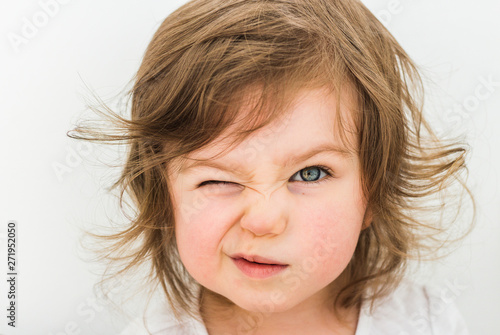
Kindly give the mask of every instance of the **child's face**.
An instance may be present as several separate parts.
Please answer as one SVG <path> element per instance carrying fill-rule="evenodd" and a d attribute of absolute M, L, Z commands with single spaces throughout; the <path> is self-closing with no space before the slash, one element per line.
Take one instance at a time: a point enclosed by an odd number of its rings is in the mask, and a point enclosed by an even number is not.
<path fill-rule="evenodd" d="M 334 281 L 348 265 L 355 248 L 363 225 L 366 208 L 360 181 L 360 168 L 357 155 L 346 151 L 334 132 L 336 101 L 333 95 L 319 89 L 303 91 L 287 113 L 287 121 L 278 121 L 256 132 L 223 155 L 210 161 L 211 165 L 201 165 L 185 169 L 195 161 L 188 160 L 176 176 L 172 176 L 171 181 L 175 211 L 177 244 L 182 262 L 191 275 L 203 286 L 227 298 L 243 309 L 251 311 L 284 311 L 295 306 L 305 306 L 326 301 L 328 294 L 326 286 Z M 209 158 L 226 147 L 221 144 L 216 143 L 191 154 L 189 158 Z M 271 261 L 260 260 L 267 263 L 279 263 L 284 265 L 259 265 L 238 258 L 245 256 L 261 256 Z M 346 96 L 342 106 L 343 113 L 349 113 Z M 356 143 L 354 132 L 347 132 L 352 143 Z M 228 183 L 203 183 L 208 181 L 223 181 Z"/>

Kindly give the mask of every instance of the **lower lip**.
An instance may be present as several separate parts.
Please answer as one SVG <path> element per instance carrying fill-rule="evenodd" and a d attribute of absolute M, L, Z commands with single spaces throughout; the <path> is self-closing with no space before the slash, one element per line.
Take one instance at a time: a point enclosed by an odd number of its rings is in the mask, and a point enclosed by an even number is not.
<path fill-rule="evenodd" d="M 264 279 L 275 275 L 281 272 L 286 269 L 289 265 L 280 265 L 262 264 L 250 262 L 242 258 L 236 259 L 232 258 L 234 263 L 243 273 L 252 278 Z"/>

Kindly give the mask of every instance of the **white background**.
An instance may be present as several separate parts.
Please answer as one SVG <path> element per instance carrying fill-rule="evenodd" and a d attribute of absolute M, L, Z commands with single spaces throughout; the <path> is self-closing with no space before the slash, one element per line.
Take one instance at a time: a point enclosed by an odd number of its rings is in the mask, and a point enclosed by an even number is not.
<path fill-rule="evenodd" d="M 6 280 L 0 280 L 0 334 L 115 334 L 124 326 L 116 319 L 113 323 L 105 305 L 93 299 L 92 286 L 96 281 L 95 266 L 83 260 L 85 255 L 79 244 L 82 228 L 106 223 L 116 210 L 115 199 L 107 195 L 103 187 L 110 185 L 114 171 L 99 164 L 96 155 L 106 160 L 105 151 L 96 147 L 84 147 L 66 137 L 67 132 L 85 109 L 86 83 L 104 99 L 110 99 L 122 90 L 137 70 L 144 51 L 154 32 L 164 18 L 185 1 L 109 1 L 70 1 L 44 10 L 43 2 L 22 0 L 0 3 L 0 186 L 1 260 L 5 259 L 5 235 L 7 222 L 14 219 L 18 225 L 18 328 L 6 327 Z M 463 0 L 365 0 L 364 2 L 385 24 L 434 84 L 429 91 L 431 116 L 435 126 L 442 130 L 465 131 L 473 150 L 469 162 L 472 187 L 478 203 L 478 217 L 476 229 L 462 244 L 453 257 L 443 262 L 437 280 L 452 293 L 473 334 L 500 334 L 500 197 L 499 192 L 500 130 L 500 2 L 492 0 L 467 1 Z M 9 40 L 14 34 L 26 40 L 17 46 Z M 40 24 L 37 30 L 26 31 L 27 22 Z"/>

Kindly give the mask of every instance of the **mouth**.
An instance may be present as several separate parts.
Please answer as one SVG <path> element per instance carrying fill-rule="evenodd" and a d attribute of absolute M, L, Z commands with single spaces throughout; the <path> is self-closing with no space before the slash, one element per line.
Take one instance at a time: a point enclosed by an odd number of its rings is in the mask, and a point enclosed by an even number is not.
<path fill-rule="evenodd" d="M 289 265 L 270 259 L 258 256 L 236 255 L 231 256 L 232 260 L 235 265 L 242 273 L 251 278 L 256 279 L 263 279 L 274 276 L 288 268 Z"/>

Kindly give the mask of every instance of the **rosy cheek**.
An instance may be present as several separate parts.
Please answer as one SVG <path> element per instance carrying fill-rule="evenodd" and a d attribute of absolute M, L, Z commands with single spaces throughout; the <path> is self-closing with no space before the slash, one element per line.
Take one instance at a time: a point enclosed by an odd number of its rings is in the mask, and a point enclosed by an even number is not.
<path fill-rule="evenodd" d="M 200 208 L 200 206 L 191 209 L 191 211 L 186 211 L 179 216 L 182 219 L 178 221 L 177 235 L 180 241 L 190 245 L 190 249 L 195 253 L 194 250 L 205 249 L 212 252 L 216 249 L 221 238 L 229 223 L 227 218 L 229 214 L 228 208 L 223 202 L 207 199 Z"/>
<path fill-rule="evenodd" d="M 309 241 L 310 249 L 306 251 L 312 257 L 315 262 L 322 265 L 323 269 L 333 269 L 333 271 L 341 271 L 348 263 L 356 246 L 361 226 L 362 216 L 355 213 L 356 211 L 343 202 L 340 201 L 336 202 L 318 202 L 313 205 L 308 206 L 306 210 L 295 213 L 300 216 L 300 220 L 303 231 L 300 238 L 304 241 Z M 320 271 L 325 277 L 331 274 L 330 270 Z"/>

